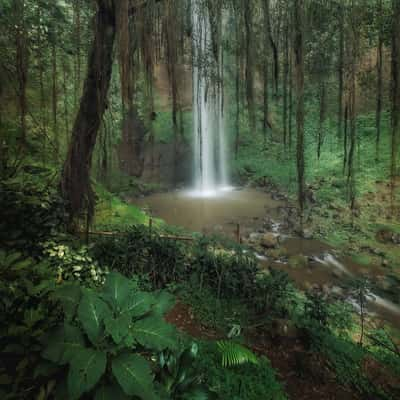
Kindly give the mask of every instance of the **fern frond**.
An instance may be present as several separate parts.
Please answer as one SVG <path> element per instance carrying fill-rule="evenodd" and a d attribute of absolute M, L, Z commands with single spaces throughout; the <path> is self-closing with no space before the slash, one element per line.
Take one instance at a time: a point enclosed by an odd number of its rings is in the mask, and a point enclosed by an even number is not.
<path fill-rule="evenodd" d="M 222 356 L 222 367 L 230 367 L 239 365 L 247 363 L 258 364 L 258 361 L 256 356 L 252 351 L 245 347 L 239 344 L 232 341 L 217 341 L 217 346 Z"/>

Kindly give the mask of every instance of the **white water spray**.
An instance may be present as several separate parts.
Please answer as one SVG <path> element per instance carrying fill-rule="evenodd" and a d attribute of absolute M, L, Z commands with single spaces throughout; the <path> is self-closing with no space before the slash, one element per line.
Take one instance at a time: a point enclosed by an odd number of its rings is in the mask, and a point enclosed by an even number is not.
<path fill-rule="evenodd" d="M 213 48 L 209 15 L 201 0 L 192 0 L 193 48 L 193 107 L 194 129 L 194 174 L 195 194 L 202 196 L 212 196 L 218 194 L 218 192 L 229 188 L 227 152 L 227 144 L 225 132 L 223 80 L 223 52 L 220 43 L 217 58 L 213 53 Z"/>

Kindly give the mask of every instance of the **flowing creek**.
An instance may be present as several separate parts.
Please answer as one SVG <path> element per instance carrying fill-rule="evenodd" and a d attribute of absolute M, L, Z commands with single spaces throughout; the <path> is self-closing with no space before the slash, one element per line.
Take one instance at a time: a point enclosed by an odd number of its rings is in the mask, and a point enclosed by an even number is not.
<path fill-rule="evenodd" d="M 287 235 L 281 231 L 280 214 L 279 209 L 286 206 L 284 202 L 273 199 L 270 194 L 256 189 L 244 188 L 239 190 L 221 191 L 212 196 L 198 196 L 196 192 L 184 191 L 174 191 L 154 194 L 144 197 L 132 199 L 133 203 L 145 209 L 154 216 L 161 218 L 169 224 L 205 234 L 218 234 L 228 236 L 234 239 L 237 237 L 237 226 L 240 225 L 240 237 L 247 238 L 254 233 L 265 231 L 265 220 L 274 221 L 269 231 L 280 237 L 281 245 L 285 255 L 282 259 L 269 257 L 263 254 L 256 253 L 261 268 L 272 267 L 286 271 L 300 289 L 307 289 L 315 285 L 321 286 L 324 290 L 336 293 L 343 293 L 340 285 L 349 278 L 367 274 L 372 281 L 377 277 L 385 274 L 384 268 L 377 266 L 364 267 L 355 263 L 351 258 L 339 255 L 338 251 L 328 245 L 313 239 L 304 239 Z M 377 314 L 380 318 L 400 329 L 400 306 L 371 293 L 368 306 L 369 312 Z M 307 265 L 294 268 L 287 263 L 288 258 L 300 255 L 308 258 Z"/>

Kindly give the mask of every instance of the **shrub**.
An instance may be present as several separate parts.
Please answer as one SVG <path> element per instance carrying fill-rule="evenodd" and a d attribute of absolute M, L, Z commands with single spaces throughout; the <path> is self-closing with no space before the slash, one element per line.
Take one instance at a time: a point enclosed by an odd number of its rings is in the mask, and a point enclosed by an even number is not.
<path fill-rule="evenodd" d="M 281 386 L 276 379 L 275 372 L 267 358 L 263 357 L 259 359 L 257 364 L 247 364 L 227 369 L 220 368 L 221 362 L 221 357 L 215 345 L 216 344 L 204 344 L 202 350 L 203 356 L 200 363 L 206 374 L 206 381 L 209 387 L 218 394 L 218 399 L 224 400 L 228 399 L 233 400 L 284 400 L 286 397 Z"/>
<path fill-rule="evenodd" d="M 96 259 L 101 260 L 102 265 L 107 265 L 111 268 L 116 270 L 128 277 L 144 274 L 148 274 L 150 280 L 155 288 L 161 288 L 172 282 L 185 280 L 189 274 L 185 264 L 185 258 L 184 249 L 181 244 L 175 241 L 163 238 L 158 234 L 154 233 L 148 228 L 144 226 L 134 226 L 122 235 L 111 238 L 100 239 L 95 244 L 93 250 L 93 254 Z"/>
<path fill-rule="evenodd" d="M 155 352 L 176 348 L 175 329 L 163 320 L 162 315 L 171 304 L 171 297 L 164 293 L 152 294 L 139 291 L 128 279 L 117 273 L 112 273 L 107 276 L 104 286 L 99 290 L 83 289 L 73 284 L 64 285 L 54 295 L 62 303 L 65 317 L 64 323 L 50 333 L 46 341 L 47 346 L 43 353 L 43 357 L 61 367 L 68 368 L 67 381 L 57 385 L 61 398 L 78 399 L 85 393 L 93 393 L 96 399 L 118 397 L 122 393 L 128 396 L 134 396 L 145 400 L 157 398 L 150 358 Z"/>
<path fill-rule="evenodd" d="M 48 241 L 43 244 L 43 252 L 50 264 L 57 273 L 59 281 L 64 280 L 73 280 L 82 282 L 90 286 L 103 284 L 108 270 L 106 267 L 100 267 L 97 262 L 90 257 L 87 247 L 83 246 L 77 249 L 74 249 L 67 245 L 58 243 L 54 241 Z"/>
<path fill-rule="evenodd" d="M 244 249 L 238 246 L 233 246 L 222 248 L 214 241 L 205 238 L 198 241 L 194 246 L 191 264 L 192 273 L 196 276 L 200 287 L 207 286 L 212 288 L 218 298 L 248 298 L 252 295 L 258 269 L 257 262 L 252 254 L 244 251 Z"/>
<path fill-rule="evenodd" d="M 43 182 L 33 176 L 26 174 L 23 181 L 15 178 L 0 182 L 0 241 L 5 246 L 15 249 L 36 253 L 38 249 L 38 244 L 45 241 L 58 234 L 59 230 L 64 226 L 65 216 L 62 199 L 56 192 L 43 185 Z"/>
<path fill-rule="evenodd" d="M 0 395 L 1 399 L 31 399 L 35 396 L 32 392 L 42 385 L 47 385 L 47 380 L 43 381 L 33 374 L 40 359 L 40 353 L 42 348 L 40 340 L 43 334 L 56 324 L 57 310 L 49 297 L 55 287 L 55 276 L 45 262 L 39 263 L 16 252 L 6 252 L 0 249 L 0 369 L 1 385 L 5 390 Z"/>

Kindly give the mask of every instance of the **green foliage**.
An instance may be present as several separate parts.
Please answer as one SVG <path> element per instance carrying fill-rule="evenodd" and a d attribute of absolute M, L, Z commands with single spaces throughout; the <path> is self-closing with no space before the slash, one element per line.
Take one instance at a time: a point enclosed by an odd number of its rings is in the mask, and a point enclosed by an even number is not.
<path fill-rule="evenodd" d="M 296 305 L 298 301 L 295 289 L 287 273 L 286 272 L 274 269 L 270 269 L 269 275 L 262 274 L 258 276 L 253 288 L 253 293 L 251 297 L 251 303 L 254 309 L 259 313 L 268 313 L 270 316 L 285 317 L 289 315 L 291 311 Z"/>
<path fill-rule="evenodd" d="M 200 347 L 202 356 L 199 362 L 206 375 L 206 382 L 213 391 L 217 393 L 217 398 L 221 400 L 231 399 L 232 400 L 284 400 L 286 397 L 281 386 L 276 379 L 275 372 L 271 366 L 269 360 L 264 357 L 260 358 L 257 364 L 246 364 L 227 369 L 221 369 L 221 357 L 220 353 L 214 344 L 205 344 Z"/>
<path fill-rule="evenodd" d="M 342 384 L 354 387 L 358 391 L 369 398 L 380 399 L 392 399 L 393 397 L 377 384 L 373 383 L 368 377 L 364 368 L 364 360 L 369 356 L 369 352 L 365 349 L 349 340 L 330 334 L 321 334 L 319 331 L 319 340 L 314 343 L 317 343 L 317 349 L 326 355 L 339 380 Z"/>
<path fill-rule="evenodd" d="M 190 264 L 195 278 L 201 287 L 206 286 L 211 288 L 215 293 L 217 298 L 234 298 L 249 299 L 253 294 L 254 284 L 258 268 L 257 263 L 251 252 L 245 252 L 245 249 L 239 246 L 227 246 L 221 247 L 215 239 L 201 238 L 195 245 L 193 249 L 193 256 Z"/>
<path fill-rule="evenodd" d="M 82 246 L 77 249 L 74 249 L 70 246 L 58 243 L 55 241 L 48 241 L 43 244 L 43 252 L 50 264 L 58 274 L 59 280 L 76 280 L 90 285 L 103 283 L 108 270 L 106 267 L 100 268 L 97 262 L 90 257 L 87 247 Z"/>
<path fill-rule="evenodd" d="M 37 263 L 33 260 L 19 253 L 0 250 L 0 372 L 1 380 L 0 385 L 6 389 L 8 395 L 1 398 L 8 399 L 22 399 L 33 398 L 32 389 L 39 387 L 42 392 L 46 392 L 52 384 L 38 377 L 38 366 L 40 359 L 40 352 L 42 348 L 40 341 L 42 336 L 56 323 L 57 310 L 50 300 L 49 296 L 55 288 L 55 276 L 46 263 Z"/>
<path fill-rule="evenodd" d="M 176 400 L 184 399 L 189 400 L 204 399 L 202 400 L 212 399 L 216 396 L 202 383 L 203 377 L 197 367 L 197 360 L 199 356 L 198 347 L 197 343 L 192 343 L 192 345 L 176 355 L 170 351 L 164 351 L 159 354 L 158 361 L 158 366 L 157 379 L 160 383 L 162 397 L 170 398 Z"/>
<path fill-rule="evenodd" d="M 50 173 L 47 169 L 43 171 L 39 168 L 38 176 L 34 175 L 31 168 L 30 172 L 19 177 L 0 181 L 0 242 L 4 245 L 11 248 L 26 251 L 38 251 L 38 244 L 47 240 L 57 235 L 64 225 L 65 217 L 62 200 L 56 193 L 47 186 L 43 175 Z"/>
<path fill-rule="evenodd" d="M 46 348 L 43 353 L 44 358 L 60 366 L 68 365 L 67 387 L 69 399 L 78 399 L 85 393 L 95 391 L 99 398 L 119 385 L 123 392 L 129 396 L 136 396 L 145 400 L 157 398 L 154 385 L 150 362 L 142 355 L 169 348 L 173 349 L 177 347 L 175 330 L 162 319 L 162 315 L 170 304 L 170 299 L 162 293 L 152 294 L 139 291 L 136 284 L 114 271 L 107 276 L 104 286 L 97 290 L 80 288 L 72 284 L 64 286 L 54 295 L 61 302 L 65 313 L 65 322 L 49 335 Z"/>
<path fill-rule="evenodd" d="M 252 351 L 240 344 L 233 341 L 222 340 L 217 342 L 217 346 L 222 356 L 222 367 L 230 367 L 248 363 L 258 364 L 257 358 Z"/>
<path fill-rule="evenodd" d="M 374 358 L 390 369 L 391 372 L 395 375 L 400 376 L 400 349 L 394 338 L 393 339 L 385 329 L 381 328 L 372 331 L 368 336 L 369 341 L 368 350 L 373 354 Z M 397 390 L 400 390 L 399 384 Z"/>
<path fill-rule="evenodd" d="M 184 248 L 181 243 L 161 237 L 157 232 L 153 232 L 149 228 L 139 225 L 130 227 L 124 234 L 117 237 L 98 240 L 95 244 L 93 251 L 94 257 L 102 262 L 103 265 L 107 265 L 125 275 L 131 277 L 135 275 L 147 274 L 154 288 L 160 288 L 171 282 L 175 282 L 185 280 L 188 276 L 188 271 L 186 267 L 185 260 Z"/>

